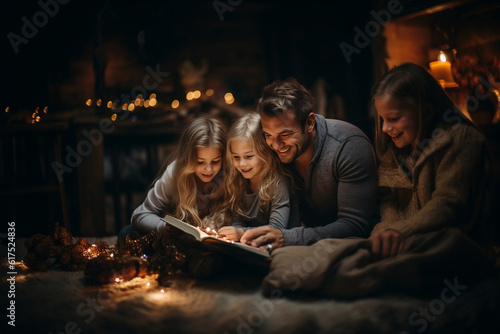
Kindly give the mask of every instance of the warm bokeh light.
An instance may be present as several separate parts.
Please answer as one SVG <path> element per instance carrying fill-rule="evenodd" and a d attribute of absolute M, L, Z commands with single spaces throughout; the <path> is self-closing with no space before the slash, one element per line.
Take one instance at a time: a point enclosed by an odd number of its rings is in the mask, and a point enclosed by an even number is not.
<path fill-rule="evenodd" d="M 212 89 L 208 89 L 205 94 L 208 96 L 212 96 L 214 94 L 214 90 Z"/>
<path fill-rule="evenodd" d="M 112 115 L 111 118 L 112 121 L 115 121 L 117 117 L 117 114 L 116 113 Z"/>
<path fill-rule="evenodd" d="M 198 99 L 201 95 L 201 92 L 198 90 L 197 90 L 193 92 L 193 95 L 194 99 Z"/>
<path fill-rule="evenodd" d="M 149 99 L 147 100 L 145 100 L 144 105 L 145 108 L 148 108 L 149 107 L 149 103 L 150 103 Z"/>
<path fill-rule="evenodd" d="M 44 107 L 43 112 L 46 113 L 48 112 L 48 107 L 46 107 L 48 106 Z"/>
<path fill-rule="evenodd" d="M 140 98 L 136 98 L 134 101 L 134 105 L 137 106 L 139 106 L 141 101 L 141 99 Z"/>
<path fill-rule="evenodd" d="M 132 112 L 133 111 L 135 110 L 135 105 L 132 103 L 128 105 L 128 110 Z"/>
<path fill-rule="evenodd" d="M 230 104 L 234 103 L 234 98 L 232 93 L 229 92 L 224 95 L 225 102 L 228 104 Z"/>
<path fill-rule="evenodd" d="M 171 106 L 173 109 L 174 107 L 174 109 L 179 107 L 180 103 L 178 100 L 174 100 L 175 101 L 172 101 Z"/>
<path fill-rule="evenodd" d="M 7 114 L 10 110 L 10 107 L 6 107 L 5 111 Z"/>
<path fill-rule="evenodd" d="M 149 101 L 149 106 L 152 107 L 156 106 L 157 104 L 157 99 L 155 98 L 151 98 Z"/>
<path fill-rule="evenodd" d="M 36 117 L 36 122 L 40 122 L 41 117 L 39 116 Z"/>
<path fill-rule="evenodd" d="M 125 102 L 122 106 L 122 110 L 125 111 L 127 110 L 128 106 L 127 102 L 126 104 Z"/>
<path fill-rule="evenodd" d="M 98 99 L 96 103 L 97 106 L 101 106 L 101 102 L 102 103 L 101 99 Z"/>
<path fill-rule="evenodd" d="M 156 97 L 157 97 L 155 93 L 154 93 L 150 94 L 149 100 L 150 99 L 151 100 L 152 99 L 156 99 Z"/>
<path fill-rule="evenodd" d="M 88 106 L 91 106 L 92 102 L 91 98 L 90 100 L 89 98 L 86 102 L 87 107 Z"/>
<path fill-rule="evenodd" d="M 108 101 L 107 104 L 107 108 L 111 109 L 113 105 L 112 101 Z"/>
<path fill-rule="evenodd" d="M 190 93 L 189 91 L 186 95 L 186 99 L 188 100 L 192 100 L 194 97 L 194 93 L 190 91 Z"/>
<path fill-rule="evenodd" d="M 36 112 L 35 111 L 32 115 L 33 120 L 36 116 Z"/>
<path fill-rule="evenodd" d="M 38 107 L 36 107 L 35 112 L 38 113 L 40 108 Z"/>
<path fill-rule="evenodd" d="M 142 94 L 138 94 L 136 97 L 136 98 L 143 99 L 143 95 Z"/>

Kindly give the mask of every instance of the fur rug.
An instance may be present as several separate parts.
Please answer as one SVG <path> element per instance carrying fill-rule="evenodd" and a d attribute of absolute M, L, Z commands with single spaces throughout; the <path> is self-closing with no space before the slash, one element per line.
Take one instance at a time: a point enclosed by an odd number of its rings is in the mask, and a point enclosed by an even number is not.
<path fill-rule="evenodd" d="M 419 297 L 405 295 L 385 294 L 353 300 L 337 300 L 308 295 L 289 295 L 268 299 L 261 294 L 261 283 L 264 274 L 247 270 L 234 270 L 209 281 L 186 279 L 176 281 L 168 288 L 159 286 L 154 277 L 136 278 L 130 281 L 98 286 L 86 284 L 82 272 L 54 271 L 31 273 L 19 266 L 15 281 L 15 327 L 6 325 L 9 319 L 4 316 L 2 327 L 8 328 L 8 333 L 187 333 L 414 333 L 500 333 L 500 278 L 494 278 L 456 290 L 453 295 L 450 291 L 433 296 Z M 4 258 L 2 264 L 2 299 L 6 300 L 9 287 L 6 263 Z M 443 290 L 448 286 L 443 282 Z"/>

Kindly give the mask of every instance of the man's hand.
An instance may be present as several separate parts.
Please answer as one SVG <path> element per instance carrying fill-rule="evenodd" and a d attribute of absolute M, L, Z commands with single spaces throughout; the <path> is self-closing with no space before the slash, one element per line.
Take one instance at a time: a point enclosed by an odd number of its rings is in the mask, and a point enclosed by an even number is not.
<path fill-rule="evenodd" d="M 398 255 L 402 251 L 404 243 L 404 237 L 398 232 L 394 230 L 384 230 L 373 235 L 368 239 L 372 241 L 372 251 L 371 249 L 372 256 L 375 260 L 379 260 Z"/>
<path fill-rule="evenodd" d="M 249 229 L 245 232 L 241 238 L 241 242 L 261 249 L 267 251 L 278 248 L 283 246 L 284 242 L 283 234 L 280 230 L 273 228 L 269 226 L 263 226 L 255 228 Z M 271 244 L 271 247 L 267 246 Z"/>
<path fill-rule="evenodd" d="M 228 240 L 233 241 L 240 241 L 241 236 L 243 235 L 244 231 L 242 228 L 238 228 L 231 226 L 225 226 L 220 229 L 217 232 L 220 237 L 224 237 Z"/>

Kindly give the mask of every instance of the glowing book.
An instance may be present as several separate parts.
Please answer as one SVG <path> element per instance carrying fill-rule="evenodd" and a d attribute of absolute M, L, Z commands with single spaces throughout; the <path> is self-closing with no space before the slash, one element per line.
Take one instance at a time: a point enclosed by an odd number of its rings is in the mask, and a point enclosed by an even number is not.
<path fill-rule="evenodd" d="M 240 242 L 231 241 L 211 235 L 196 227 L 174 217 L 168 215 L 161 219 L 169 225 L 173 226 L 182 231 L 193 236 L 197 240 L 204 243 L 209 248 L 214 249 L 235 257 L 250 259 L 248 260 L 265 261 L 270 260 L 270 256 L 269 252 L 260 249 Z"/>

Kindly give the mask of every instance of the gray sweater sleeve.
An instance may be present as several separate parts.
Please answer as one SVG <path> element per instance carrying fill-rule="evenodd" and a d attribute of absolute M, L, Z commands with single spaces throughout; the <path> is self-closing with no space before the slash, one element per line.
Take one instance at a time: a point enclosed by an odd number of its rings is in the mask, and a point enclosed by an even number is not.
<path fill-rule="evenodd" d="M 376 202 L 376 180 L 377 180 L 375 159 L 370 142 L 358 135 L 346 141 L 338 156 L 334 170 L 336 175 L 325 175 L 324 177 L 334 178 L 337 182 L 337 204 L 338 210 L 337 217 L 332 217 L 331 223 L 321 226 L 305 228 L 297 227 L 289 230 L 281 229 L 284 237 L 284 245 L 309 245 L 326 238 L 368 237 L 373 226 L 374 213 Z M 321 179 L 314 182 L 322 182 Z"/>
<path fill-rule="evenodd" d="M 250 224 L 248 224 L 247 219 L 237 214 L 233 216 L 232 226 L 242 228 L 245 230 L 254 227 L 268 225 L 278 229 L 287 228 L 290 217 L 290 182 L 286 177 L 282 177 L 278 184 L 278 190 L 270 205 L 269 211 L 265 213 L 260 210 L 260 205 L 258 196 L 253 196 L 253 203 L 244 203 L 249 209 L 245 212 L 249 217 Z"/>
<path fill-rule="evenodd" d="M 165 210 L 171 202 L 173 190 L 173 183 L 174 181 L 172 175 L 175 162 L 168 166 L 161 178 L 157 180 L 153 186 L 148 192 L 146 198 L 143 203 L 136 208 L 133 213 L 131 219 L 132 226 L 136 229 L 144 232 L 157 231 L 165 227 L 166 223 L 162 221 L 160 216 Z"/>

